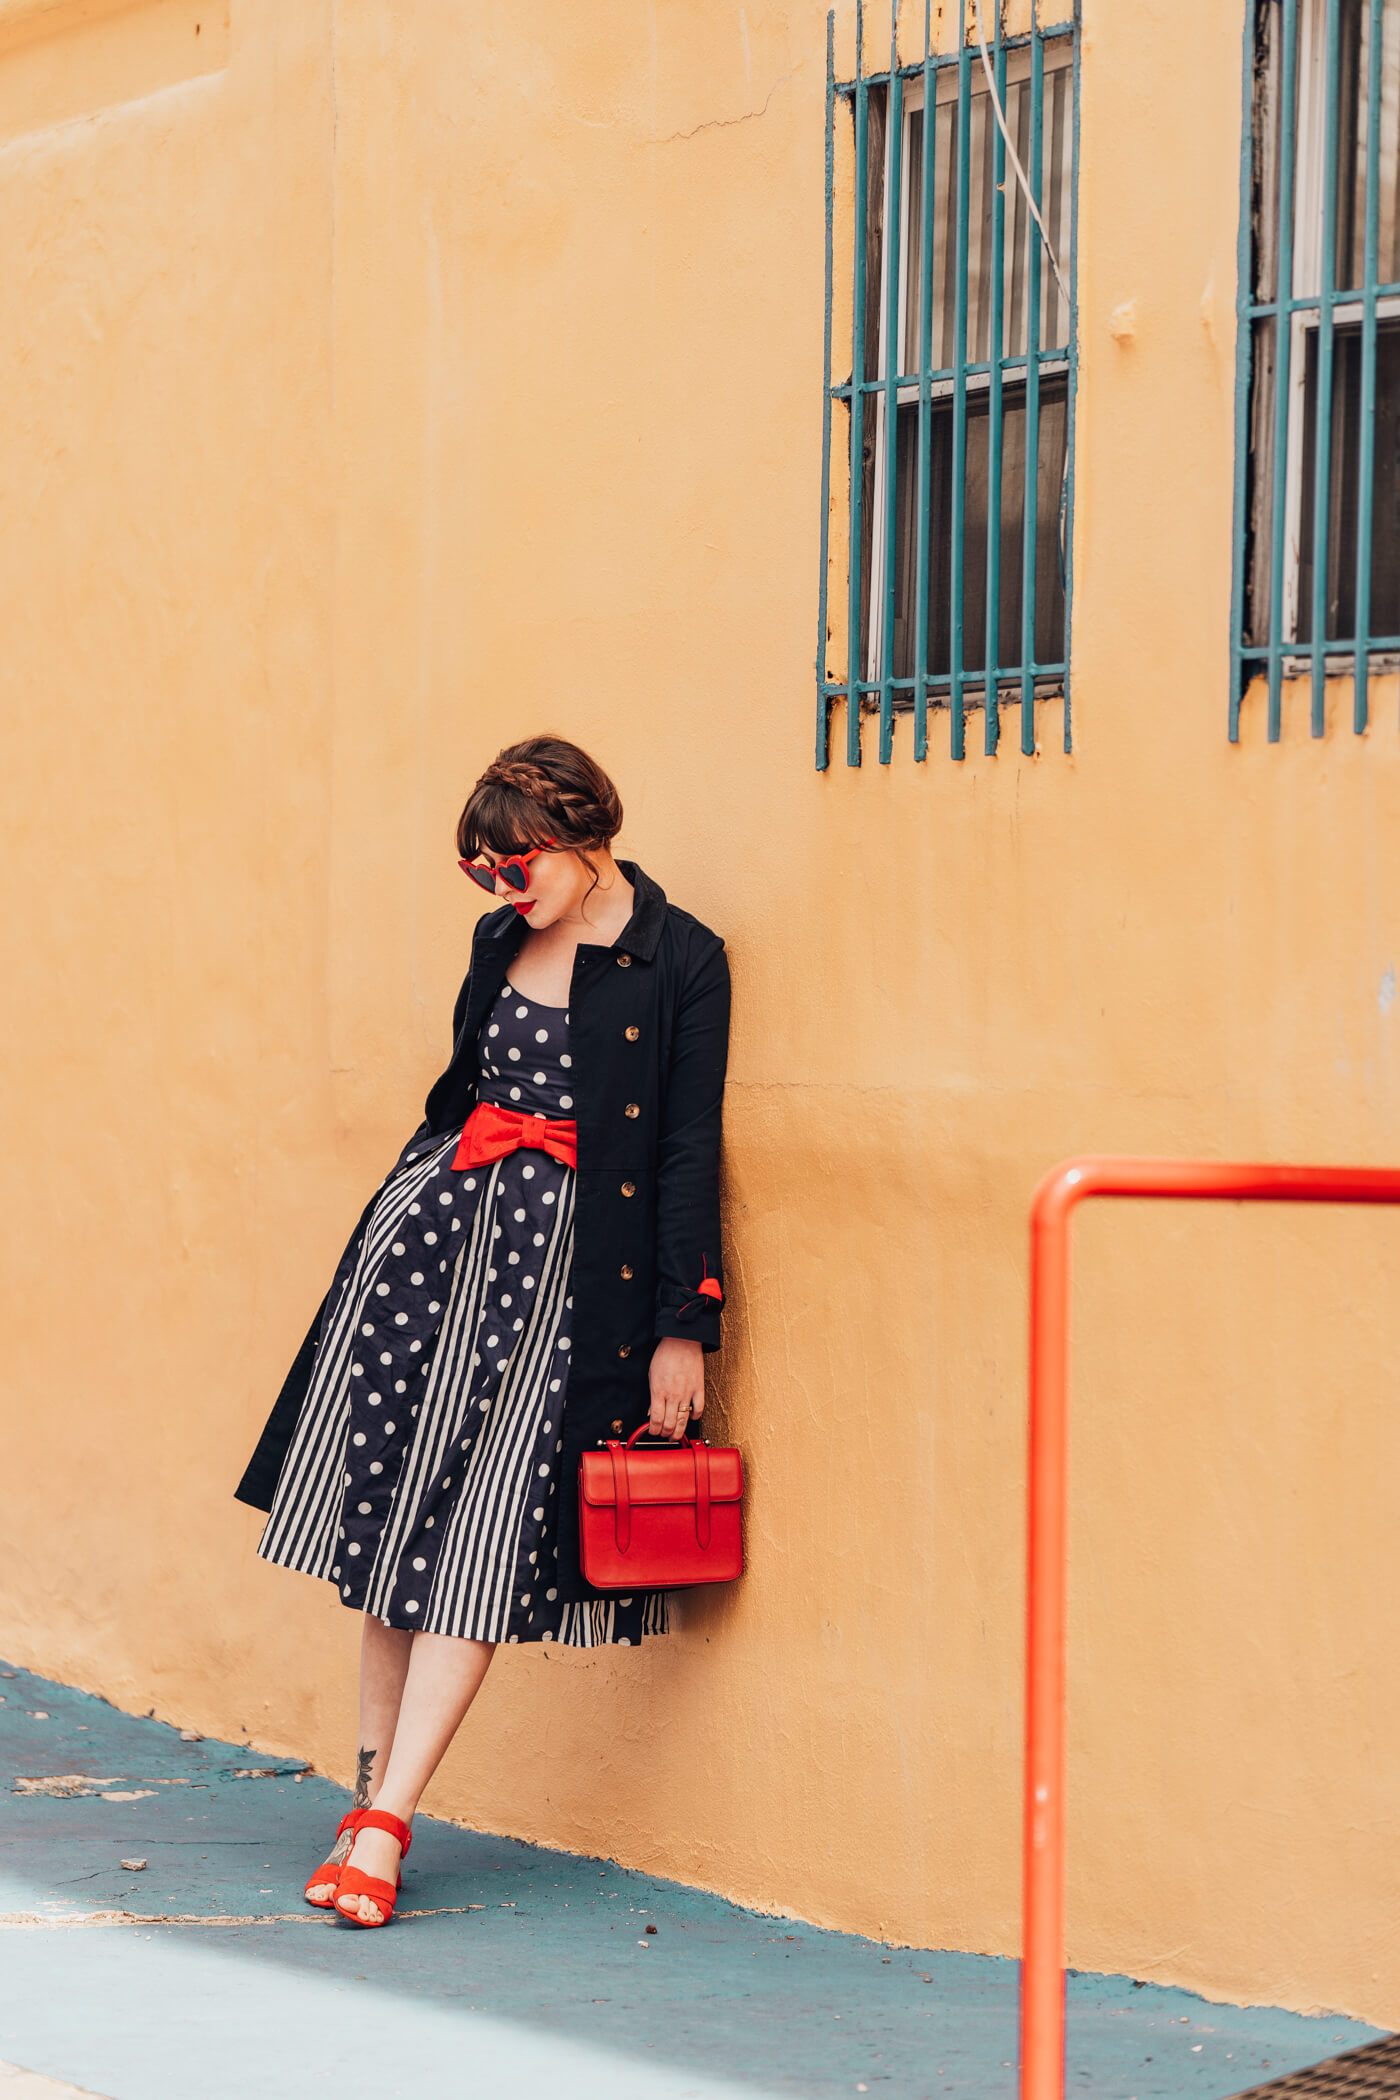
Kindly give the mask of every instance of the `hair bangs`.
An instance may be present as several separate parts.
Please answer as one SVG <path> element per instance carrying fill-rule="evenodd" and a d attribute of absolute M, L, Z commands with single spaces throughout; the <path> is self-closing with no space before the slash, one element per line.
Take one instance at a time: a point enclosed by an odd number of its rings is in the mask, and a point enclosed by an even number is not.
<path fill-rule="evenodd" d="M 461 858 L 472 860 L 484 851 L 503 856 L 545 845 L 551 836 L 546 815 L 537 800 L 517 789 L 504 785 L 492 784 L 478 791 L 471 799 L 459 823 L 457 844 Z"/>

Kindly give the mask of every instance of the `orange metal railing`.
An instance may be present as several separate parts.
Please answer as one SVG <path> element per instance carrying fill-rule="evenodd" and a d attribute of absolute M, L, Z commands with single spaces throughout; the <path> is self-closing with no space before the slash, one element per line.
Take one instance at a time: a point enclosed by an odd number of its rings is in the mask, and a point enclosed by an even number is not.
<path fill-rule="evenodd" d="M 1287 1166 L 1193 1160 L 1089 1156 L 1065 1161 L 1048 1172 L 1036 1189 L 1031 1208 L 1032 1248 L 1025 1765 L 1023 1850 L 1024 1898 L 1021 1994 L 1021 2100 L 1064 2100 L 1064 1896 L 1068 1376 L 1071 1219 L 1079 1202 L 1098 1196 L 1379 1204 L 1400 1204 L 1400 1169 Z"/>

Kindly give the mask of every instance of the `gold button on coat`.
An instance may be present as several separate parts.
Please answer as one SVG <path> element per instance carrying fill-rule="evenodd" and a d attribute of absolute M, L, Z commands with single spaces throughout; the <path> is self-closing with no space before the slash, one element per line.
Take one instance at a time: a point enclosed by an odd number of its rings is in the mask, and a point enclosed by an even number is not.
<path fill-rule="evenodd" d="M 620 1270 L 620 1275 L 623 1280 L 632 1280 L 634 1273 L 632 1266 L 624 1263 Z"/>
<path fill-rule="evenodd" d="M 623 1425 L 620 1419 L 612 1421 L 611 1428 L 614 1433 L 620 1434 Z"/>
<path fill-rule="evenodd" d="M 632 1197 L 635 1193 L 635 1184 L 631 1181 L 625 1181 L 621 1186 L 621 1194 L 626 1198 Z"/>
<path fill-rule="evenodd" d="M 629 954 L 622 953 L 617 956 L 618 967 L 629 967 L 632 959 Z"/>
<path fill-rule="evenodd" d="M 640 1113 L 640 1108 L 638 1103 L 630 1102 L 626 1105 L 624 1113 L 628 1119 L 636 1119 Z"/>
<path fill-rule="evenodd" d="M 631 1024 L 625 1030 L 625 1037 L 630 1042 L 635 1042 L 639 1037 L 640 1031 L 637 1025 Z"/>
<path fill-rule="evenodd" d="M 619 1347 L 617 1354 L 621 1358 L 627 1358 L 630 1354 L 630 1345 L 624 1344 Z"/>

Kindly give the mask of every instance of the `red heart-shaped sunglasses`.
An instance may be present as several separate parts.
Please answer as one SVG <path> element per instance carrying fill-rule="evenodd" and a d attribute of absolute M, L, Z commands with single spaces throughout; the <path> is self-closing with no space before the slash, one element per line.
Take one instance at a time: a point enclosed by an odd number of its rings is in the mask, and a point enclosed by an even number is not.
<path fill-rule="evenodd" d="M 483 889 L 493 893 L 498 878 L 514 889 L 522 892 L 528 887 L 530 879 L 529 864 L 542 851 L 555 846 L 555 842 L 551 837 L 543 845 L 513 855 L 493 865 L 475 861 L 459 860 L 459 867 Z"/>

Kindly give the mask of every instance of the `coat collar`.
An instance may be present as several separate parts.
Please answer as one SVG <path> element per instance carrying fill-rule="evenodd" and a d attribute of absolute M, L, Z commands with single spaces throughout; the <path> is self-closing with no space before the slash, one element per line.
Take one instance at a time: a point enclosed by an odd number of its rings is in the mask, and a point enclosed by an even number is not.
<path fill-rule="evenodd" d="M 617 864 L 634 888 L 634 911 L 614 946 L 649 964 L 655 958 L 665 918 L 667 903 L 664 891 L 633 862 L 621 859 Z"/>
<path fill-rule="evenodd" d="M 618 865 L 634 889 L 634 910 L 613 946 L 643 962 L 654 961 L 668 904 L 663 890 L 634 862 L 619 859 Z M 523 944 L 528 925 L 509 903 L 479 921 L 477 940 L 497 944 L 494 951 L 508 963 Z"/>

